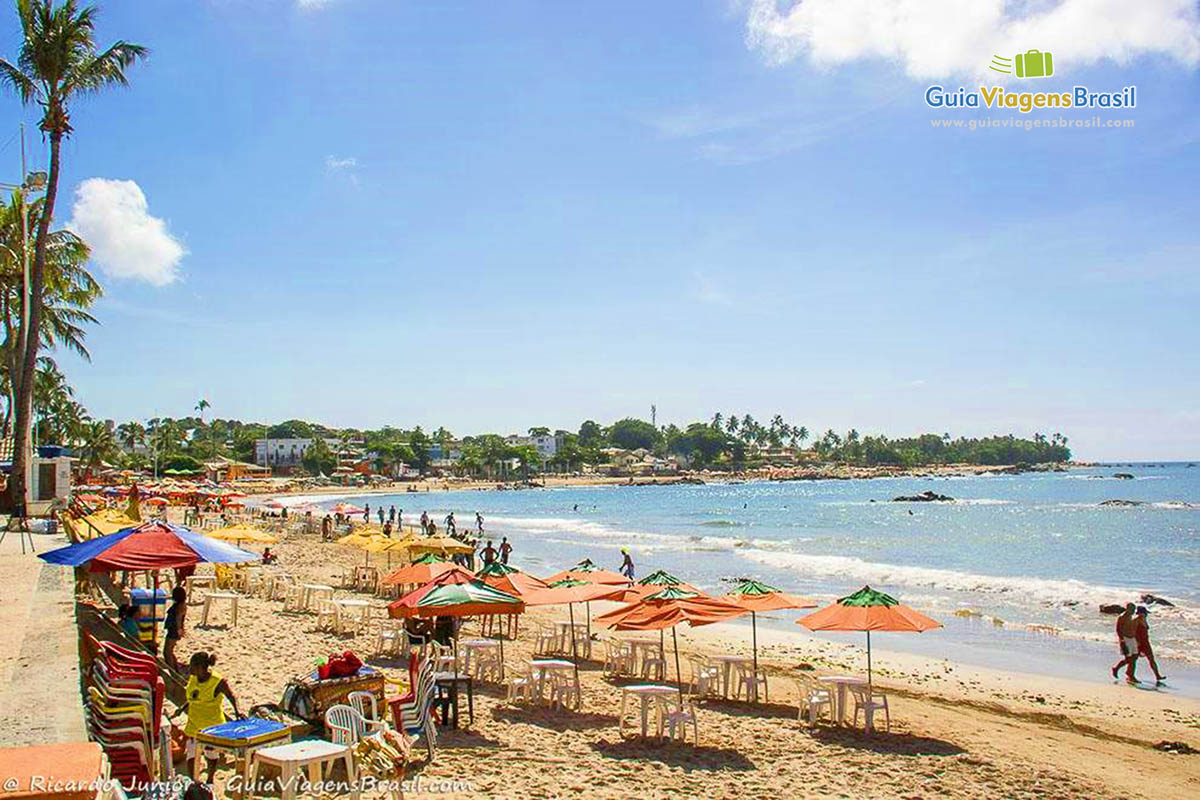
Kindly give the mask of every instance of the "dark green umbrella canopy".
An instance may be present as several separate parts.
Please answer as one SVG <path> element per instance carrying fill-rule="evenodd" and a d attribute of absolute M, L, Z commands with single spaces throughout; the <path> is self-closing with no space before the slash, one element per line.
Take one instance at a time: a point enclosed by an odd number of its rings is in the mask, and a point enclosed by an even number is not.
<path fill-rule="evenodd" d="M 585 581 L 573 578 L 567 578 L 562 580 L 553 582 L 549 584 L 551 587 L 558 588 L 571 588 L 592 585 Z"/>
<path fill-rule="evenodd" d="M 680 579 L 664 570 L 657 570 L 644 578 L 636 582 L 640 585 L 658 585 L 673 586 L 683 584 Z"/>
<path fill-rule="evenodd" d="M 900 605 L 899 601 L 885 593 L 873 590 L 868 586 L 864 586 L 864 588 L 852 594 L 837 600 L 837 604 L 850 607 L 862 607 L 893 606 Z"/>
<path fill-rule="evenodd" d="M 764 595 L 780 593 L 782 590 L 764 583 L 751 579 L 745 578 L 738 580 L 738 585 L 727 594 L 734 595 L 744 595 L 749 596 Z"/>
<path fill-rule="evenodd" d="M 585 558 L 572 567 L 572 571 L 581 572 L 593 572 L 600 569 L 591 559 Z"/>
<path fill-rule="evenodd" d="M 480 578 L 487 577 L 501 577 L 513 573 L 518 573 L 522 571 L 517 568 L 497 561 L 493 561 L 476 571 L 475 575 Z"/>
<path fill-rule="evenodd" d="M 673 600 L 693 598 L 701 596 L 698 592 L 681 589 L 674 586 L 668 586 L 668 587 L 656 593 L 647 596 L 643 600 Z"/>
<path fill-rule="evenodd" d="M 415 559 L 410 563 L 414 564 L 421 564 L 442 563 L 448 560 L 442 555 L 430 552 L 432 553 L 427 553 Z"/>

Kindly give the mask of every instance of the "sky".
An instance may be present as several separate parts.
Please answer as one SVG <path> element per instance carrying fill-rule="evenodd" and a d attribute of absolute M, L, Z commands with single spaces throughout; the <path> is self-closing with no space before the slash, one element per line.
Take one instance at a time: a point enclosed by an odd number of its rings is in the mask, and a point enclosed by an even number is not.
<path fill-rule="evenodd" d="M 147 44 L 152 57 L 130 70 L 131 85 L 76 103 L 55 219 L 86 238 L 105 291 L 87 340 L 93 359 L 58 358 L 83 403 L 97 419 L 188 415 L 202 396 L 216 417 L 268 421 L 300 417 L 334 426 L 445 426 L 458 435 L 641 417 L 682 424 L 720 412 L 865 433 L 1065 433 L 1079 459 L 1200 459 L 1200 361 L 1197 357 L 1200 244 L 1195 187 L 1200 184 L 1200 26 L 1195 2 L 862 0 L 746 1 L 414 3 L 388 0 L 111 0 L 103 3 L 96 38 Z M 929 108 L 929 85 L 1049 92 L 1138 90 L 1136 109 L 1037 111 Z M 10 133 L 0 132 L 0 181 L 20 171 L 17 122 L 26 121 L 33 166 L 46 165 L 35 112 L 0 94 Z M 1048 120 L 1133 120 L 1133 128 L 933 128 L 934 120 Z M 989 62 L 1033 49 L 1053 52 L 1054 76 L 1026 80 L 988 70 Z M 19 40 L 14 13 L 0 12 L 0 54 L 14 58 Z"/>

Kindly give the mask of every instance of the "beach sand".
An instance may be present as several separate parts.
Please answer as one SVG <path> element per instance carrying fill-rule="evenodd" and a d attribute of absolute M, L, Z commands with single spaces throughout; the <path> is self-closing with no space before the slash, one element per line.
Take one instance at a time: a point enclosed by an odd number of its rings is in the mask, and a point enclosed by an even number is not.
<path fill-rule="evenodd" d="M 875 649 L 876 683 L 890 694 L 892 732 L 867 733 L 822 723 L 812 728 L 796 719 L 797 688 L 788 676 L 807 663 L 819 674 L 865 671 L 864 649 L 759 626 L 760 662 L 770 675 L 770 702 L 760 705 L 708 699 L 700 704 L 700 746 L 623 737 L 618 734 L 619 685 L 603 676 L 598 662 L 582 666 L 583 709 L 582 713 L 506 704 L 500 686 L 477 687 L 474 723 L 459 731 L 442 730 L 434 762 L 426 765 L 423 746 L 415 747 L 409 774 L 436 788 L 440 779 L 464 781 L 470 790 L 441 795 L 453 797 L 697 797 L 953 797 L 1176 798 L 1200 796 L 1200 755 L 1173 755 L 1152 749 L 1160 741 L 1181 741 L 1200 748 L 1200 702 L 1118 685 L 1076 682 L 965 666 Z M 342 637 L 316 630 L 314 615 L 282 613 L 282 603 L 244 597 L 238 627 L 198 627 L 198 606 L 192 609 L 180 657 L 202 648 L 219 654 L 217 669 L 227 677 L 244 710 L 257 703 L 277 702 L 289 677 L 311 671 L 317 658 L 349 648 L 366 657 L 371 651 L 370 636 Z M 343 567 L 363 562 L 363 552 L 296 536 L 278 545 L 282 567 L 300 578 L 334 584 Z M 750 631 L 746 625 L 722 624 L 678 631 L 687 674 L 686 652 L 750 653 Z M 523 619 L 520 638 L 504 647 L 509 670 L 529 661 L 531 621 L 566 618 L 566 608 L 532 609 Z M 405 673 L 400 663 L 367 659 L 397 678 Z M 1013 670 L 1020 668 L 1020 653 L 1013 653 Z M 605 605 L 593 603 L 593 616 Z"/>

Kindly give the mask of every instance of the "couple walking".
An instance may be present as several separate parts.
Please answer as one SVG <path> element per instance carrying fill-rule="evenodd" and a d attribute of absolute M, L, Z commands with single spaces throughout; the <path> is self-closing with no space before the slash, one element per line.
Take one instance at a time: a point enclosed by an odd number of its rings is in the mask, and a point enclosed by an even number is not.
<path fill-rule="evenodd" d="M 1159 672 L 1150 642 L 1147 618 L 1149 612 L 1146 606 L 1137 606 L 1133 603 L 1128 603 L 1116 622 L 1116 631 L 1119 645 L 1123 658 L 1111 670 L 1114 680 L 1123 666 L 1126 670 L 1126 681 L 1134 685 L 1141 682 L 1135 676 L 1136 663 L 1139 656 L 1146 657 L 1155 675 L 1157 685 L 1164 683 L 1166 677 Z"/>

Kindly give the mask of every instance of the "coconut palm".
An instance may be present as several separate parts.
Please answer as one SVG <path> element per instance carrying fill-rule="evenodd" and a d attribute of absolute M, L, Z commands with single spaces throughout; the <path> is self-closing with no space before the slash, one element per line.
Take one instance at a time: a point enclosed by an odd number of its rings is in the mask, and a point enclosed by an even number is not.
<path fill-rule="evenodd" d="M 85 326 L 96 321 L 86 310 L 103 294 L 99 284 L 85 268 L 90 251 L 80 238 L 67 230 L 51 231 L 47 253 L 39 339 L 41 348 L 51 351 L 63 348 L 89 361 L 90 355 L 85 345 Z M 15 194 L 8 203 L 0 202 L 0 323 L 4 339 L 0 344 L 0 378 L 7 401 L 2 427 L 5 434 L 9 433 L 17 404 L 15 375 L 19 375 L 20 364 L 19 330 L 23 289 L 22 265 L 20 256 L 22 231 L 21 212 L 23 207 L 29 227 L 37 227 L 45 203 L 24 204 Z M 45 356 L 39 356 L 38 370 L 54 362 Z"/>
<path fill-rule="evenodd" d="M 14 374 L 16 405 L 16 443 L 9 491 L 14 504 L 23 504 L 25 498 L 27 451 L 33 415 L 33 383 L 41 337 L 47 258 L 61 166 L 61 147 L 63 139 L 71 134 L 70 107 L 76 96 L 94 93 L 114 85 L 127 85 L 126 71 L 135 61 L 148 55 L 147 48 L 120 40 L 99 53 L 93 37 L 97 12 L 94 6 L 80 8 L 75 0 L 57 4 L 52 0 L 17 0 L 16 7 L 22 34 L 16 64 L 0 58 L 0 78 L 14 90 L 25 105 L 35 104 L 43 110 L 39 126 L 49 141 L 50 149 L 48 176 L 43 211 L 38 221 L 29 278 L 30 300 L 26 316 L 29 330 L 39 332 L 36 336 L 21 335 L 21 340 L 26 342 L 18 369 Z"/>
<path fill-rule="evenodd" d="M 127 422 L 118 426 L 116 433 L 118 441 L 128 452 L 134 452 L 139 445 L 145 444 L 147 435 L 145 427 L 137 422 Z"/>

